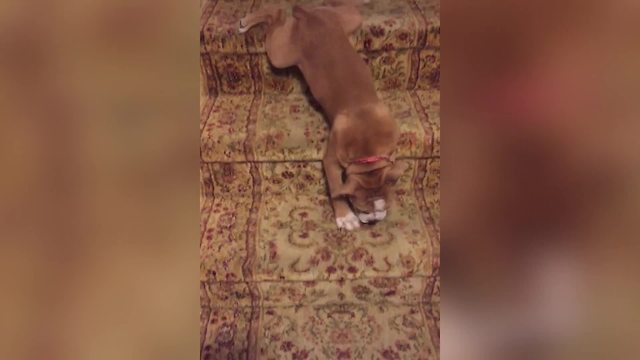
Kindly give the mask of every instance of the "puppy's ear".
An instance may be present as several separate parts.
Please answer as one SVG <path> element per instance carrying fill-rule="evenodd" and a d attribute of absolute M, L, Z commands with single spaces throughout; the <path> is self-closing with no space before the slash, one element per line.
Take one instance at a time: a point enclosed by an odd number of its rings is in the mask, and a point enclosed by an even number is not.
<path fill-rule="evenodd" d="M 385 177 L 385 184 L 390 185 L 395 185 L 398 180 L 408 167 L 408 163 L 404 161 L 396 161 L 386 174 Z"/>
<path fill-rule="evenodd" d="M 335 192 L 330 195 L 334 199 L 342 197 L 350 197 L 354 195 L 357 185 L 357 181 L 355 180 L 353 176 L 349 176 L 348 178 L 347 176 L 346 182 L 341 185 Z"/>

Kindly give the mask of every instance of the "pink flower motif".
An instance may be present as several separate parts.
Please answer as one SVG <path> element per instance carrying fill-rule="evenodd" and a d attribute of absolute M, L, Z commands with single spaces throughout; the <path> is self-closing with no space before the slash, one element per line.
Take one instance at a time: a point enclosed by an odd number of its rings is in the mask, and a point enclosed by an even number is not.
<path fill-rule="evenodd" d="M 304 360 L 308 359 L 309 352 L 307 352 L 309 351 L 304 349 L 294 352 L 292 355 L 292 360 Z"/>
<path fill-rule="evenodd" d="M 383 65 L 391 65 L 395 63 L 395 59 L 394 57 L 389 55 L 390 56 L 384 56 L 381 61 Z"/>
<path fill-rule="evenodd" d="M 387 297 L 391 296 L 396 295 L 396 290 L 391 290 L 386 292 L 382 295 L 386 297 Z"/>
<path fill-rule="evenodd" d="M 232 227 L 235 223 L 236 217 L 234 213 L 228 212 L 223 214 L 222 214 L 218 220 L 218 223 L 219 227 L 228 229 Z"/>
<path fill-rule="evenodd" d="M 293 172 L 289 171 L 285 171 L 282 173 L 282 177 L 286 179 L 291 179 L 296 175 Z"/>
<path fill-rule="evenodd" d="M 359 261 L 363 259 L 367 254 L 367 251 L 363 248 L 357 248 L 352 254 L 351 259 L 354 261 Z"/>
<path fill-rule="evenodd" d="M 292 350 L 294 346 L 292 342 L 290 341 L 286 341 L 281 344 L 281 350 L 285 352 L 288 352 Z"/>
<path fill-rule="evenodd" d="M 385 30 L 383 27 L 376 25 L 372 26 L 371 25 L 370 31 L 371 35 L 375 37 L 381 37 L 385 35 Z"/>
<path fill-rule="evenodd" d="M 225 324 L 219 328 L 218 333 L 215 340 L 219 347 L 229 347 L 233 345 L 233 341 L 235 336 L 235 327 L 231 325 Z"/>
<path fill-rule="evenodd" d="M 386 360 L 398 360 L 400 359 L 400 355 L 398 353 L 391 349 L 385 349 L 382 353 L 382 357 Z"/>
<path fill-rule="evenodd" d="M 408 270 L 413 270 L 416 264 L 416 259 L 415 261 L 414 257 L 409 254 L 405 255 L 400 255 L 400 260 L 403 267 Z"/>
<path fill-rule="evenodd" d="M 315 267 L 319 265 L 320 261 L 316 256 L 313 256 L 309 258 L 309 263 L 310 265 Z"/>
<path fill-rule="evenodd" d="M 344 350 L 338 349 L 336 355 L 338 360 L 350 360 L 351 358 L 351 351 L 350 349 L 346 349 Z"/>
<path fill-rule="evenodd" d="M 277 246 L 275 242 L 271 241 L 268 245 L 269 245 L 269 259 L 272 261 L 276 259 L 277 257 L 278 252 L 277 251 Z"/>
<path fill-rule="evenodd" d="M 368 38 L 364 40 L 364 49 L 366 50 L 370 50 L 371 48 L 372 43 L 372 39 Z"/>
<path fill-rule="evenodd" d="M 234 65 L 228 65 L 225 70 L 226 70 L 225 74 L 227 79 L 232 83 L 236 83 L 240 81 L 241 79 L 241 74 L 236 68 Z"/>
<path fill-rule="evenodd" d="M 374 264 L 374 260 L 373 256 L 368 256 L 365 260 L 365 265 L 370 266 L 372 266 Z"/>
<path fill-rule="evenodd" d="M 224 164 L 222 167 L 222 176 L 225 178 L 235 177 L 235 171 L 233 165 L 229 164 Z"/>
<path fill-rule="evenodd" d="M 337 344 L 349 344 L 353 342 L 354 338 L 354 334 L 352 334 L 349 330 L 345 329 L 336 329 L 338 330 L 333 330 L 329 335 L 329 340 L 334 343 Z"/>
<path fill-rule="evenodd" d="M 332 255 L 331 251 L 327 248 L 324 248 L 320 250 L 319 255 L 321 260 L 327 262 L 325 261 L 329 261 L 331 259 Z"/>
<path fill-rule="evenodd" d="M 364 300 L 370 295 L 372 291 L 369 287 L 362 285 L 357 285 L 352 288 L 352 291 L 355 295 L 357 299 Z"/>
<path fill-rule="evenodd" d="M 396 78 L 387 78 L 389 79 L 385 79 L 385 87 L 387 90 L 390 89 L 396 89 L 400 87 L 400 80 Z"/>

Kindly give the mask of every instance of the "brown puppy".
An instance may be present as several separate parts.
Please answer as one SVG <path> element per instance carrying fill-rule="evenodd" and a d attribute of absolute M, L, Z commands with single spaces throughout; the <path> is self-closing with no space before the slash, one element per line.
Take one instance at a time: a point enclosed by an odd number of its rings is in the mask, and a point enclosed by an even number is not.
<path fill-rule="evenodd" d="M 393 154 L 399 137 L 399 126 L 377 95 L 369 68 L 351 45 L 347 35 L 355 31 L 362 23 L 362 16 L 353 1 L 331 1 L 328 6 L 305 7 L 294 6 L 291 17 L 287 17 L 283 8 L 264 8 L 241 19 L 239 29 L 241 33 L 260 23 L 268 23 L 266 51 L 272 65 L 278 68 L 297 66 L 303 74 L 313 95 L 323 107 L 331 126 L 327 149 L 323 162 L 338 227 L 350 230 L 360 227 L 360 220 L 365 223 L 384 219 L 389 205 L 389 186 L 394 184 L 406 168 L 406 164 L 395 161 Z M 358 215 L 350 210 L 349 199 Z"/>

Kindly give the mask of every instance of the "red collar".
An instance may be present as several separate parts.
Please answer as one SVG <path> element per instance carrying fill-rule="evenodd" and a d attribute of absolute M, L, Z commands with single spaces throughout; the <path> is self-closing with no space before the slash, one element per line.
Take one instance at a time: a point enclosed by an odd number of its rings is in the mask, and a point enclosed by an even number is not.
<path fill-rule="evenodd" d="M 359 158 L 352 161 L 351 164 L 370 164 L 378 162 L 383 160 L 392 161 L 389 156 L 369 156 L 367 157 Z"/>

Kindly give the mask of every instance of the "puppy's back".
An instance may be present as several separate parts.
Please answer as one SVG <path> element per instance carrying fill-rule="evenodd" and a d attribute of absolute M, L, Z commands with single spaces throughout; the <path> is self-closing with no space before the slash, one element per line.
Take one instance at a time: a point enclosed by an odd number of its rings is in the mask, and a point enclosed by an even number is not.
<path fill-rule="evenodd" d="M 315 97 L 323 106 L 331 118 L 339 111 L 359 104 L 374 102 L 377 98 L 371 74 L 369 69 L 360 56 L 352 46 L 338 17 L 334 11 L 320 7 L 310 9 L 296 5 L 293 9 L 293 15 L 296 20 L 293 33 L 293 39 L 302 53 L 303 60 L 300 65 Z"/>
<path fill-rule="evenodd" d="M 342 29 L 339 21 L 333 12 L 324 11 L 320 8 L 308 9 L 302 6 L 297 5 L 293 7 L 292 15 L 296 20 L 294 27 L 294 36 L 296 41 L 304 52 L 310 52 L 309 56 L 314 56 L 316 52 L 322 52 L 327 53 L 330 49 L 330 45 L 338 46 L 343 45 L 347 38 Z"/>

